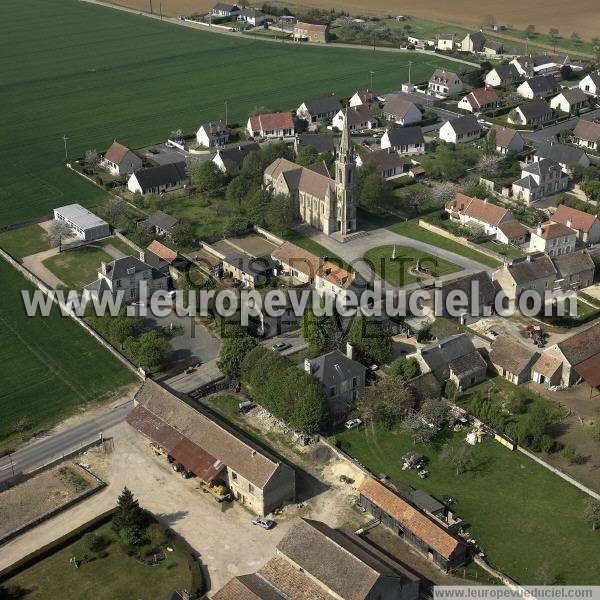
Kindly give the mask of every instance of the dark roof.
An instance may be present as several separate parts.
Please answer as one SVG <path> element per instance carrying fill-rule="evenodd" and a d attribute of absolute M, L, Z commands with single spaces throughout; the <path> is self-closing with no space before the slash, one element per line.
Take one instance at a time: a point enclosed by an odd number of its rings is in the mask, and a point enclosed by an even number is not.
<path fill-rule="evenodd" d="M 487 364 L 477 349 L 472 352 L 459 357 L 449 362 L 448 366 L 450 370 L 459 377 L 464 376 L 484 370 L 487 368 Z"/>
<path fill-rule="evenodd" d="M 253 7 L 243 7 L 240 12 L 241 16 L 245 16 L 254 18 L 256 17 L 263 16 L 263 14 L 260 10 Z"/>
<path fill-rule="evenodd" d="M 474 115 L 470 114 L 453 119 L 449 122 L 453 130 L 458 134 L 471 132 L 475 130 L 481 130 L 481 127 Z"/>
<path fill-rule="evenodd" d="M 518 107 L 519 109 L 527 120 L 541 117 L 547 114 L 552 113 L 552 110 L 549 105 L 545 100 L 541 99 L 534 99 L 530 101 L 522 104 Z"/>
<path fill-rule="evenodd" d="M 106 263 L 106 276 L 110 281 L 127 277 L 134 273 L 145 272 L 149 270 L 153 271 L 153 276 L 158 277 L 163 277 L 163 275 L 159 273 L 149 265 L 134 256 L 121 257 L 110 262 Z"/>
<path fill-rule="evenodd" d="M 412 391 L 414 397 L 418 404 L 420 404 L 426 400 L 431 399 L 441 399 L 441 386 L 439 382 L 433 374 L 430 372 L 421 375 L 409 381 L 407 385 Z"/>
<path fill-rule="evenodd" d="M 494 69 L 502 81 L 503 80 L 517 78 L 519 77 L 519 73 L 515 66 L 510 63 L 503 64 L 497 65 Z"/>
<path fill-rule="evenodd" d="M 478 288 L 478 307 L 490 305 L 494 300 L 497 290 L 488 272 L 484 271 L 464 276 L 460 278 L 450 280 L 442 283 L 440 294 L 443 305 L 445 308 L 447 296 L 454 291 L 462 291 L 468 298 L 472 298 L 472 293 L 474 289 Z"/>
<path fill-rule="evenodd" d="M 365 374 L 366 368 L 360 363 L 349 358 L 340 352 L 336 350 L 310 360 L 311 368 L 311 374 L 321 382 L 325 387 L 333 386 L 341 382 L 346 381 L 354 377 L 359 377 Z"/>
<path fill-rule="evenodd" d="M 574 137 L 588 141 L 592 141 L 596 142 L 600 141 L 600 124 L 589 120 L 583 119 L 579 119 L 574 129 L 573 133 Z"/>
<path fill-rule="evenodd" d="M 299 134 L 297 137 L 297 145 L 298 149 L 310 146 L 314 147 L 316 151 L 320 153 L 325 152 L 335 152 L 335 145 L 333 135 L 322 133 L 311 134 L 307 133 L 308 134 Z"/>
<path fill-rule="evenodd" d="M 508 267 L 509 271 L 516 283 L 520 285 L 529 283 L 537 280 L 556 276 L 556 272 L 552 262 L 549 256 L 543 253 L 531 254 L 525 257 L 514 260 Z"/>
<path fill-rule="evenodd" d="M 560 87 L 557 81 L 553 76 L 549 75 L 538 75 L 529 79 L 524 83 L 527 83 L 534 94 L 546 94 L 551 92 L 558 91 Z"/>
<path fill-rule="evenodd" d="M 411 489 L 407 495 L 407 499 L 419 508 L 431 513 L 436 513 L 445 510 L 445 506 L 433 497 L 422 490 L 416 489 Z"/>
<path fill-rule="evenodd" d="M 330 173 L 325 161 L 321 160 L 322 161 L 317 161 L 308 165 L 306 168 L 310 170 L 326 177 L 330 178 Z"/>
<path fill-rule="evenodd" d="M 400 128 L 396 127 L 387 130 L 388 139 L 393 147 L 405 145 L 417 145 L 424 144 L 424 139 L 421 127 L 416 126 L 414 127 L 404 127 Z"/>
<path fill-rule="evenodd" d="M 470 337 L 464 333 L 460 333 L 445 338 L 424 347 L 419 351 L 422 358 L 434 374 L 439 380 L 443 380 L 447 379 L 449 371 L 449 364 L 459 358 L 470 354 L 474 352 L 475 348 Z"/>
<path fill-rule="evenodd" d="M 576 253 L 570 253 L 554 257 L 553 261 L 560 277 L 562 278 L 588 271 L 594 271 L 595 265 L 593 260 L 587 252 L 578 252 Z"/>
<path fill-rule="evenodd" d="M 504 369 L 513 374 L 518 375 L 530 366 L 538 355 L 533 351 L 508 336 L 499 336 L 491 343 L 490 359 L 491 363 Z"/>
<path fill-rule="evenodd" d="M 576 88 L 562 89 L 559 95 L 562 95 L 566 99 L 569 104 L 586 103 L 589 101 L 589 97 L 578 87 L 574 87 Z"/>
<path fill-rule="evenodd" d="M 259 144 L 254 142 L 234 147 L 219 149 L 218 153 L 222 160 L 228 170 L 232 168 L 237 169 L 242 167 L 245 157 L 252 152 L 260 150 Z"/>
<path fill-rule="evenodd" d="M 212 122 L 204 123 L 200 125 L 199 129 L 203 129 L 209 138 L 221 137 L 228 134 L 229 130 L 227 126 L 221 120 L 216 122 Z"/>
<path fill-rule="evenodd" d="M 256 258 L 243 254 L 235 253 L 227 255 L 223 258 L 223 263 L 229 264 L 245 273 L 253 276 L 265 274 L 273 267 L 273 260 L 269 257 L 260 257 Z"/>
<path fill-rule="evenodd" d="M 145 221 L 150 225 L 158 228 L 165 231 L 168 231 L 178 223 L 178 219 L 172 216 L 161 211 L 156 211 Z"/>
<path fill-rule="evenodd" d="M 418 108 L 413 102 L 402 97 L 397 94 L 391 94 L 387 96 L 385 105 L 382 111 L 385 116 L 392 115 L 397 118 L 404 117 L 413 107 Z"/>
<path fill-rule="evenodd" d="M 380 171 L 402 167 L 405 163 L 404 158 L 390 148 L 391 149 L 385 149 L 372 152 L 365 157 L 365 162 L 373 162 Z"/>
<path fill-rule="evenodd" d="M 239 10 L 239 9 L 238 5 L 234 4 L 220 3 L 216 3 L 213 8 L 213 10 L 230 11 L 235 10 Z"/>
<path fill-rule="evenodd" d="M 361 124 L 365 122 L 376 122 L 377 120 L 367 105 L 359 105 L 354 107 L 349 107 L 346 114 L 347 114 L 348 124 L 352 126 Z"/>
<path fill-rule="evenodd" d="M 268 581 L 255 572 L 254 574 L 240 575 L 229 580 L 213 597 L 214 600 L 285 600 L 286 597 Z"/>
<path fill-rule="evenodd" d="M 579 164 L 580 160 L 585 156 L 585 152 L 583 150 L 562 144 L 550 142 L 544 142 L 538 146 L 535 154 L 540 157 L 550 159 L 562 164 L 573 165 Z"/>
<path fill-rule="evenodd" d="M 577 365 L 600 353 L 600 323 L 596 323 L 589 328 L 572 336 L 557 345 L 571 366 Z"/>
<path fill-rule="evenodd" d="M 335 95 L 331 94 L 303 102 L 311 116 L 312 115 L 331 113 L 336 113 L 343 107 Z"/>
<path fill-rule="evenodd" d="M 163 185 L 180 182 L 188 178 L 186 171 L 186 164 L 184 160 L 180 162 L 172 163 L 139 169 L 134 174 L 142 189 L 149 189 Z"/>

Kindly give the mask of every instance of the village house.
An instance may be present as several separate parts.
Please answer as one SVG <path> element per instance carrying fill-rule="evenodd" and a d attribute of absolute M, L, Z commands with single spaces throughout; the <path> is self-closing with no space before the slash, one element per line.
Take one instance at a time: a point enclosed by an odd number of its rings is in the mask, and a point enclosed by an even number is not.
<path fill-rule="evenodd" d="M 535 151 L 533 158 L 534 162 L 544 159 L 549 159 L 559 164 L 565 173 L 571 173 L 574 167 L 580 166 L 587 167 L 590 165 L 590 160 L 586 153 L 580 149 L 551 141 L 549 142 L 543 142 L 538 145 Z"/>
<path fill-rule="evenodd" d="M 296 283 L 313 285 L 317 275 L 326 261 L 325 260 L 286 240 L 282 245 L 277 248 L 272 252 L 271 257 L 276 265 L 275 270 L 276 274 L 281 277 L 287 277 L 292 279 L 292 283 Z"/>
<path fill-rule="evenodd" d="M 356 107 L 350 107 L 346 109 L 340 109 L 333 118 L 332 123 L 333 127 L 337 127 L 341 132 L 347 119 L 349 129 L 351 132 L 372 129 L 378 126 L 378 122 L 377 119 L 366 105 L 360 105 Z"/>
<path fill-rule="evenodd" d="M 366 287 L 366 283 L 357 272 L 351 272 L 335 264 L 328 260 L 324 260 L 315 278 L 314 286 L 319 295 L 324 296 L 326 295 L 335 301 L 337 295 L 346 290 L 353 290 L 358 296 Z M 345 307 L 347 302 L 342 303 Z"/>
<path fill-rule="evenodd" d="M 455 44 L 455 35 L 450 33 L 451 34 L 438 34 L 436 38 L 436 49 L 443 51 L 450 51 L 454 50 Z"/>
<path fill-rule="evenodd" d="M 479 383 L 486 378 L 487 365 L 478 350 L 476 350 L 470 337 L 461 333 L 437 341 L 418 349 L 418 359 L 425 367 L 422 371 L 431 371 L 442 385 L 448 380 L 454 381 L 460 391 Z"/>
<path fill-rule="evenodd" d="M 54 220 L 66 223 L 71 229 L 73 236 L 85 241 L 91 241 L 105 237 L 110 235 L 111 231 L 110 225 L 105 221 L 87 209 L 78 204 L 71 204 L 53 209 L 53 214 Z"/>
<path fill-rule="evenodd" d="M 553 290 L 556 279 L 556 270 L 550 257 L 544 253 L 530 254 L 525 257 L 515 259 L 509 264 L 504 264 L 492 273 L 492 278 L 506 294 L 509 305 L 514 306 L 523 292 L 528 290 L 535 291 L 543 297 L 545 293 Z"/>
<path fill-rule="evenodd" d="M 276 547 L 276 554 L 256 573 L 234 576 L 213 596 L 213 600 L 328 600 L 335 599 L 358 600 L 419 600 L 420 581 L 414 574 L 392 558 L 389 553 L 383 553 L 356 534 L 333 529 L 318 521 L 301 518 L 283 537 Z"/>
<path fill-rule="evenodd" d="M 229 176 L 233 176 L 237 174 L 243 166 L 243 162 L 246 156 L 253 152 L 259 151 L 260 147 L 258 143 L 251 142 L 236 147 L 222 148 L 218 148 L 216 154 L 212 160 L 219 170 Z"/>
<path fill-rule="evenodd" d="M 577 232 L 578 241 L 584 244 L 600 242 L 600 221 L 595 215 L 572 208 L 565 204 L 561 204 L 550 218 L 550 222 L 559 223 Z"/>
<path fill-rule="evenodd" d="M 186 164 L 184 160 L 180 162 L 171 163 L 139 169 L 130 176 L 127 186 L 130 192 L 144 194 L 160 194 L 177 190 L 185 187 L 189 184 L 190 179 L 186 171 Z"/>
<path fill-rule="evenodd" d="M 569 180 L 560 165 L 551 159 L 544 158 L 528 165 L 522 169 L 521 178 L 512 184 L 512 193 L 514 198 L 521 200 L 528 204 L 541 199 L 544 197 L 558 193 L 567 189 Z"/>
<path fill-rule="evenodd" d="M 580 80 L 579 85 L 580 89 L 587 94 L 592 96 L 596 96 L 600 95 L 600 71 L 595 71 L 588 74 Z"/>
<path fill-rule="evenodd" d="M 542 99 L 556 94 L 560 89 L 558 82 L 553 76 L 547 75 L 538 75 L 526 80 L 517 87 L 517 93 L 524 98 L 531 100 L 537 98 Z"/>
<path fill-rule="evenodd" d="M 342 107 L 340 102 L 335 95 L 331 94 L 303 102 L 296 111 L 296 116 L 311 123 L 318 123 L 332 119 L 337 112 L 341 110 Z"/>
<path fill-rule="evenodd" d="M 353 359 L 353 349 L 351 344 L 347 344 L 347 354 L 335 350 L 312 359 L 308 358 L 304 359 L 304 371 L 318 380 L 321 389 L 326 397 L 328 408 L 330 425 L 335 426 L 345 421 L 349 413 L 356 408 L 357 402 L 364 389 L 366 374 L 366 367 Z"/>
<path fill-rule="evenodd" d="M 566 89 L 562 91 L 557 95 L 551 99 L 550 104 L 551 108 L 569 114 L 575 114 L 588 105 L 589 98 L 579 87 L 570 89 Z"/>
<path fill-rule="evenodd" d="M 500 100 L 496 92 L 490 88 L 481 88 L 471 92 L 462 98 L 458 103 L 458 108 L 474 113 L 482 112 L 498 108 L 500 104 Z"/>
<path fill-rule="evenodd" d="M 366 155 L 364 158 L 357 154 L 356 162 L 359 167 L 364 164 L 371 163 L 375 166 L 376 170 L 382 178 L 389 180 L 394 179 L 403 175 L 405 171 L 406 164 L 404 160 L 399 154 L 388 148 L 374 151 Z"/>
<path fill-rule="evenodd" d="M 432 75 L 428 83 L 428 89 L 429 93 L 443 97 L 456 95 L 463 91 L 463 84 L 457 74 L 443 69 L 436 69 Z"/>
<path fill-rule="evenodd" d="M 547 222 L 538 225 L 535 230 L 531 232 L 530 245 L 529 252 L 545 252 L 551 257 L 569 253 L 574 251 L 577 237 L 577 233 L 569 227 L 560 223 Z"/>
<path fill-rule="evenodd" d="M 553 115 L 552 110 L 547 102 L 541 99 L 535 99 L 520 105 L 514 109 L 508 115 L 507 119 L 508 123 L 519 125 L 538 126 L 552 119 Z"/>
<path fill-rule="evenodd" d="M 577 290 L 588 287 L 594 283 L 595 263 L 587 251 L 574 252 L 557 256 L 553 259 L 553 262 L 558 274 L 557 285 L 563 290 Z"/>
<path fill-rule="evenodd" d="M 128 148 L 115 140 L 108 150 L 104 154 L 100 161 L 100 166 L 115 176 L 130 174 L 137 170 L 142 168 L 143 164 L 143 160 Z"/>
<path fill-rule="evenodd" d="M 299 22 L 294 25 L 293 34 L 293 39 L 296 41 L 307 41 L 315 43 L 328 43 L 328 26 L 326 25 Z"/>
<path fill-rule="evenodd" d="M 550 73 L 556 73 L 560 71 L 560 67 L 569 63 L 568 57 L 561 57 L 557 55 L 547 55 L 527 55 L 514 58 L 511 63 L 517 70 L 522 77 L 530 77 Z"/>
<path fill-rule="evenodd" d="M 494 124 L 488 132 L 487 137 L 494 137 L 495 139 L 496 152 L 500 154 L 505 155 L 511 152 L 519 153 L 523 151 L 524 147 L 524 140 L 521 134 L 517 130 Z"/>
<path fill-rule="evenodd" d="M 500 243 L 509 245 L 520 246 L 526 242 L 529 235 L 529 230 L 519 221 L 515 219 L 499 224 L 496 239 Z"/>
<path fill-rule="evenodd" d="M 499 336 L 491 343 L 490 357 L 490 361 L 493 366 L 501 377 L 516 385 L 524 383 L 531 379 L 531 370 L 533 365 L 538 358 L 540 354 L 531 350 L 508 336 Z"/>
<path fill-rule="evenodd" d="M 115 297 L 122 294 L 123 303 L 129 304 L 139 301 L 142 285 L 146 285 L 145 294 L 148 299 L 156 292 L 168 290 L 168 275 L 150 266 L 135 256 L 126 256 L 107 262 L 102 262 L 98 274 L 97 280 L 85 286 L 85 290 L 91 294 L 101 297 L 104 292 L 109 292 Z"/>
<path fill-rule="evenodd" d="M 502 64 L 498 65 L 487 73 L 484 78 L 485 84 L 492 87 L 496 87 L 505 88 L 514 85 L 520 81 L 521 77 L 520 73 L 513 64 L 510 63 L 506 64 Z"/>
<path fill-rule="evenodd" d="M 594 388 L 600 386 L 600 323 L 596 323 L 583 331 L 577 333 L 545 350 L 532 368 L 532 378 L 536 383 L 545 384 L 549 386 L 562 385 L 568 387 L 584 381 Z"/>
<path fill-rule="evenodd" d="M 238 21 L 244 22 L 248 25 L 253 27 L 257 27 L 264 24 L 266 20 L 265 15 L 259 10 L 253 7 L 246 6 L 242 8 L 238 17 Z"/>
<path fill-rule="evenodd" d="M 153 240 L 146 249 L 140 253 L 140 260 L 168 276 L 175 281 L 184 275 L 189 265 L 189 261 L 178 253 L 157 240 Z"/>
<path fill-rule="evenodd" d="M 334 138 L 331 134 L 325 133 L 305 133 L 303 134 L 297 134 L 294 143 L 294 151 L 296 155 L 304 148 L 311 146 L 320 154 L 323 153 L 329 153 L 334 154 L 336 149 Z"/>
<path fill-rule="evenodd" d="M 503 43 L 493 40 L 485 40 L 483 51 L 484 54 L 489 57 L 495 57 L 500 55 L 504 53 L 505 51 Z"/>
<path fill-rule="evenodd" d="M 404 126 L 422 121 L 422 111 L 412 102 L 403 98 L 397 94 L 391 94 L 386 97 L 386 102 L 382 110 L 383 117 L 388 121 Z"/>
<path fill-rule="evenodd" d="M 482 30 L 467 34 L 460 44 L 462 52 L 470 52 L 474 53 L 483 52 L 486 41 L 486 37 Z"/>
<path fill-rule="evenodd" d="M 249 137 L 281 138 L 293 136 L 295 132 L 295 125 L 291 113 L 287 112 L 282 112 L 278 113 L 270 113 L 251 116 L 248 120 L 246 129 Z"/>
<path fill-rule="evenodd" d="M 380 145 L 382 149 L 390 149 L 401 155 L 422 154 L 425 152 L 425 143 L 421 127 L 403 127 L 401 128 L 395 128 L 387 129 L 381 139 Z"/>
<path fill-rule="evenodd" d="M 255 258 L 242 253 L 233 253 L 225 256 L 222 260 L 221 268 L 224 275 L 228 275 L 238 282 L 245 288 L 252 289 L 259 287 L 265 283 L 272 272 L 273 265 L 269 257 L 259 257 Z"/>
<path fill-rule="evenodd" d="M 415 506 L 411 504 L 382 483 L 368 476 L 359 487 L 359 505 L 375 518 L 431 561 L 443 571 L 447 572 L 463 565 L 470 559 L 466 545 L 458 538 L 453 535 L 441 520 L 437 520 L 425 514 Z"/>
<path fill-rule="evenodd" d="M 237 4 L 217 3 L 211 10 L 211 15 L 219 17 L 230 17 L 237 16 L 240 12 L 240 8 Z"/>
<path fill-rule="evenodd" d="M 372 90 L 369 89 L 357 90 L 354 95 L 350 98 L 349 102 L 349 106 L 353 107 L 362 105 L 366 105 L 370 107 L 378 103 L 378 98 Z"/>
<path fill-rule="evenodd" d="M 573 131 L 573 142 L 581 147 L 597 151 L 600 149 L 600 123 L 595 122 L 583 119 L 579 119 Z"/>
<path fill-rule="evenodd" d="M 486 235 L 490 235 L 497 239 L 500 231 L 500 226 L 511 221 L 516 220 L 510 211 L 487 200 L 467 196 L 461 193 L 457 192 L 454 198 L 445 208 L 449 215 L 451 220 L 456 221 L 468 227 L 479 227 Z"/>
<path fill-rule="evenodd" d="M 221 121 L 204 123 L 200 126 L 196 134 L 197 143 L 200 146 L 209 148 L 222 146 L 229 141 L 229 128 Z"/>
<path fill-rule="evenodd" d="M 234 430 L 212 413 L 191 406 L 182 398 L 170 392 L 151 379 L 147 379 L 134 398 L 134 408 L 127 418 L 127 422 L 154 442 L 187 471 L 196 475 L 201 486 L 214 490 L 216 484 L 223 484 L 236 500 L 258 515 L 263 516 L 295 499 L 295 474 L 293 470 L 239 432 Z"/>
<path fill-rule="evenodd" d="M 455 119 L 449 120 L 443 124 L 439 131 L 439 135 L 440 139 L 449 143 L 466 143 L 478 139 L 481 135 L 482 130 L 480 125 L 474 115 L 465 115 Z"/>

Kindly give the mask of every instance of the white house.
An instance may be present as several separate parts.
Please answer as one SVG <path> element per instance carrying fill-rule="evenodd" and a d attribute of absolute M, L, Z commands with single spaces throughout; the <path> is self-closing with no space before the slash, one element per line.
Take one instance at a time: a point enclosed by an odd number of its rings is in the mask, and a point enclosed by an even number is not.
<path fill-rule="evenodd" d="M 390 94 L 387 98 L 384 106 L 382 110 L 383 117 L 387 120 L 404 126 L 422 121 L 422 112 L 413 102 L 402 97 L 397 94 Z"/>
<path fill-rule="evenodd" d="M 115 140 L 100 161 L 100 166 L 108 171 L 112 174 L 117 176 L 132 173 L 136 170 L 142 168 L 143 164 L 142 159 L 135 154 L 130 149 L 119 143 Z"/>
<path fill-rule="evenodd" d="M 450 143 L 465 143 L 477 139 L 481 136 L 482 129 L 474 115 L 466 115 L 455 119 L 448 121 L 440 128 L 439 133 L 440 139 Z"/>
<path fill-rule="evenodd" d="M 574 251 L 577 237 L 577 232 L 561 223 L 546 222 L 539 225 L 531 234 L 529 251 L 533 253 L 536 252 L 543 252 L 552 257 L 570 253 Z"/>
<path fill-rule="evenodd" d="M 487 137 L 495 137 L 496 152 L 500 154 L 508 154 L 508 152 L 521 152 L 524 147 L 524 140 L 520 133 L 516 129 L 509 128 L 494 124 L 488 132 Z"/>
<path fill-rule="evenodd" d="M 438 34 L 436 41 L 436 47 L 438 50 L 445 51 L 453 50 L 455 46 L 455 34 Z"/>
<path fill-rule="evenodd" d="M 255 8 L 251 7 L 243 7 L 240 12 L 238 17 L 238 21 L 244 22 L 253 27 L 259 26 L 265 23 L 266 19 L 265 15 L 259 10 Z"/>
<path fill-rule="evenodd" d="M 368 89 L 364 89 L 356 91 L 354 95 L 350 98 L 349 102 L 349 106 L 354 107 L 361 105 L 371 106 L 379 100 L 373 91 Z"/>
<path fill-rule="evenodd" d="M 527 99 L 544 98 L 551 96 L 559 92 L 560 88 L 557 80 L 552 75 L 537 75 L 525 81 L 517 87 L 517 93 L 521 96 Z"/>
<path fill-rule="evenodd" d="M 190 182 L 189 177 L 186 172 L 186 162 L 180 162 L 161 165 L 140 169 L 133 173 L 128 180 L 128 189 L 133 193 L 149 194 L 147 193 L 160 194 L 176 190 L 184 187 Z"/>
<path fill-rule="evenodd" d="M 485 84 L 492 87 L 500 87 L 504 88 L 517 83 L 521 78 L 521 76 L 513 64 L 502 64 L 497 66 L 486 74 L 484 80 Z"/>
<path fill-rule="evenodd" d="M 351 107 L 347 109 L 348 127 L 350 131 L 359 131 L 376 128 L 378 124 L 376 117 L 374 116 L 366 105 L 360 105 L 355 107 Z M 345 110 L 340 109 L 332 119 L 332 125 L 341 131 L 344 128 Z"/>
<path fill-rule="evenodd" d="M 565 89 L 556 96 L 551 99 L 550 104 L 551 108 L 555 110 L 559 110 L 565 113 L 576 113 L 586 106 L 589 101 L 589 97 L 579 87 L 569 89 Z"/>
<path fill-rule="evenodd" d="M 526 125 L 535 126 L 540 125 L 552 119 L 553 113 L 549 105 L 545 100 L 539 99 L 534 99 L 519 106 L 509 113 L 507 117 L 507 122 L 512 124 L 521 125 Z"/>
<path fill-rule="evenodd" d="M 486 41 L 486 36 L 481 30 L 479 31 L 467 34 L 461 42 L 461 50 L 464 52 L 473 52 L 471 53 L 483 52 Z"/>
<path fill-rule="evenodd" d="M 522 169 L 521 178 L 512 184 L 512 193 L 514 198 L 525 201 L 527 203 L 534 202 L 546 196 L 552 195 L 565 190 L 568 186 L 568 177 L 564 172 L 559 164 L 550 159 L 545 158 L 528 165 Z"/>
<path fill-rule="evenodd" d="M 341 110 L 342 107 L 340 102 L 334 94 L 330 94 L 317 98 L 305 101 L 296 109 L 296 116 L 311 123 L 318 123 L 323 121 L 332 119 L 337 112 Z"/>
<path fill-rule="evenodd" d="M 247 126 L 247 133 L 252 137 L 258 136 L 270 138 L 283 137 L 289 137 L 295 135 L 295 127 L 292 115 L 288 112 L 281 112 L 279 113 L 269 113 L 252 116 L 248 119 Z"/>
<path fill-rule="evenodd" d="M 498 108 L 500 104 L 500 100 L 496 92 L 490 88 L 481 88 L 471 92 L 462 98 L 458 103 L 458 108 L 474 113 L 482 112 Z"/>
<path fill-rule="evenodd" d="M 600 95 L 600 71 L 595 71 L 590 73 L 580 80 L 579 84 L 579 88 L 584 92 L 589 95 L 596 96 Z"/>
<path fill-rule="evenodd" d="M 196 138 L 199 145 L 207 148 L 224 146 L 229 140 L 229 129 L 222 121 L 203 123 L 199 128 L 196 134 Z"/>
<path fill-rule="evenodd" d="M 429 93 L 444 97 L 458 94 L 463 91 L 463 83 L 457 74 L 443 69 L 436 69 L 432 75 L 428 83 L 428 89 Z"/>
<path fill-rule="evenodd" d="M 425 142 L 421 127 L 403 127 L 397 128 L 387 129 L 381 139 L 380 145 L 382 149 L 390 149 L 396 152 L 400 155 L 421 154 L 425 153 Z"/>
<path fill-rule="evenodd" d="M 230 17 L 238 15 L 240 12 L 240 7 L 235 4 L 217 3 L 211 10 L 211 15 L 219 17 Z"/>
<path fill-rule="evenodd" d="M 600 148 L 600 123 L 590 121 L 583 119 L 579 119 L 579 120 L 573 131 L 573 142 L 583 148 L 587 148 L 598 151 Z"/>

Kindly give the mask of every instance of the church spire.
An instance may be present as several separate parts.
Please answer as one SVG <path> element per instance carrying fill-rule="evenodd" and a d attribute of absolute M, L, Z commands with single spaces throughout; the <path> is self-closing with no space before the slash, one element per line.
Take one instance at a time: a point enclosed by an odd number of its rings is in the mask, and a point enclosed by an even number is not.
<path fill-rule="evenodd" d="M 350 135 L 349 130 L 348 111 L 348 107 L 345 107 L 344 112 L 344 119 L 341 139 L 339 151 L 340 156 L 349 154 L 350 146 Z"/>

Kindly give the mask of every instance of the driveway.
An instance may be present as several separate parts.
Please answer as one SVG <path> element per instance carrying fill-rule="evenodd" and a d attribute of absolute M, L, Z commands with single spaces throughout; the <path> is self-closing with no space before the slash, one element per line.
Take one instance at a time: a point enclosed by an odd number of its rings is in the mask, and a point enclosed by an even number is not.
<path fill-rule="evenodd" d="M 47 267 L 43 265 L 43 261 L 59 253 L 58 248 L 53 248 L 48 250 L 24 257 L 22 260 L 23 265 L 47 285 L 50 289 L 56 289 L 62 286 L 66 288 L 66 284 L 50 271 Z"/>

